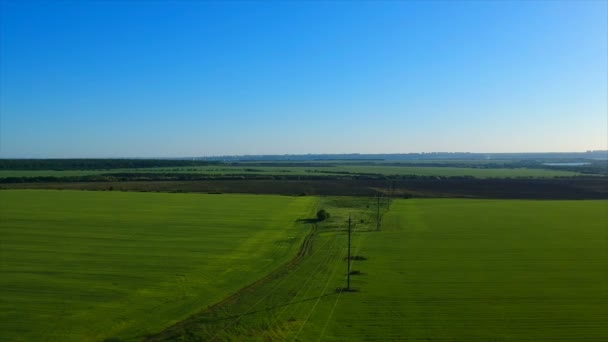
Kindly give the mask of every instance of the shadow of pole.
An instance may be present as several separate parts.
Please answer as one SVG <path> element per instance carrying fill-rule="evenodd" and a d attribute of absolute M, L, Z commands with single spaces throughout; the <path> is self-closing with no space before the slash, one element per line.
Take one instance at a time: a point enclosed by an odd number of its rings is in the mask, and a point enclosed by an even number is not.
<path fill-rule="evenodd" d="M 333 293 L 329 293 L 322 295 L 308 298 L 297 301 L 291 302 L 270 307 L 258 310 L 248 312 L 237 315 L 213 319 L 200 319 L 206 322 L 214 322 L 228 320 L 237 318 L 262 312 L 264 312 L 287 306 L 304 302 L 318 299 L 338 294 L 335 292 L 331 292 Z"/>

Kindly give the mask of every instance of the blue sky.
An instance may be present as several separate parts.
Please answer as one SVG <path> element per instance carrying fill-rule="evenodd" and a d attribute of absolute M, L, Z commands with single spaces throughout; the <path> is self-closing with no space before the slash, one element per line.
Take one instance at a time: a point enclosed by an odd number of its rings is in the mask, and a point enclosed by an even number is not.
<path fill-rule="evenodd" d="M 50 2 L 2 1 L 0 19 L 0 157 L 167 157 L 239 154 L 330 153 L 380 153 L 454 151 L 486 152 L 579 151 L 608 148 L 608 1 L 509 1 L 271 2 L 134 2 Z"/>

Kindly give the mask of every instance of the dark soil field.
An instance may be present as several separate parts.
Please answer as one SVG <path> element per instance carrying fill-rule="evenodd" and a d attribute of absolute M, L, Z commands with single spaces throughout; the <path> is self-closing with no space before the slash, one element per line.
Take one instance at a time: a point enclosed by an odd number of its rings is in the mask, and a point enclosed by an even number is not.
<path fill-rule="evenodd" d="M 446 178 L 434 177 L 432 178 L 384 180 L 346 179 L 298 180 L 214 180 L 192 181 L 143 181 L 97 182 L 6 183 L 0 185 L 0 189 L 74 189 L 108 191 L 113 190 L 155 192 L 241 193 L 293 195 L 328 195 L 373 196 L 379 194 L 394 197 L 408 197 L 439 198 L 450 197 L 473 198 L 538 199 L 608 199 L 608 180 L 604 177 L 589 177 L 534 179 L 502 179 Z"/>

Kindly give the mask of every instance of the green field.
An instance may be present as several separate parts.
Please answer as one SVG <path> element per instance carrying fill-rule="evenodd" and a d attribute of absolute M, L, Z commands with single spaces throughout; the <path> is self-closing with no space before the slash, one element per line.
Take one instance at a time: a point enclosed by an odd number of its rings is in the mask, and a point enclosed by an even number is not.
<path fill-rule="evenodd" d="M 0 281 L 1 340 L 100 340 L 115 336 L 127 341 L 146 339 L 146 334 L 161 332 L 149 340 L 226 341 L 608 341 L 608 210 L 608 201 L 560 201 L 425 199 L 394 200 L 389 208 L 382 206 L 382 229 L 376 230 L 374 199 L 362 197 L 301 197 L 54 191 L 0 191 L 2 246 L 2 265 Z M 352 269 L 363 273 L 351 276 L 356 293 L 336 290 L 345 286 L 346 218 L 353 216 L 353 253 L 368 259 L 352 262 Z M 331 212 L 331 218 L 314 228 L 295 220 L 310 217 L 318 206 Z M 300 251 L 300 257 L 290 264 L 284 263 Z"/>
<path fill-rule="evenodd" d="M 324 336 L 329 340 L 339 340 L 346 336 L 368 340 L 447 341 L 599 341 L 608 339 L 608 249 L 607 242 L 608 202 L 527 201 L 405 200 L 396 202 L 385 217 L 382 231 L 371 235 L 360 245 L 360 253 L 370 259 L 357 265 L 366 274 L 355 285 L 361 288 L 361 293 L 347 293 L 334 302 L 336 306 Z M 301 336 L 314 339 L 319 335 L 314 325 L 326 322 L 333 301 L 328 300 L 324 305 L 317 306 Z"/>
<path fill-rule="evenodd" d="M 247 166 L 243 164 L 238 166 L 222 165 L 187 167 L 168 167 L 98 170 L 68 170 L 64 171 L 46 170 L 0 170 L 0 178 L 15 177 L 62 177 L 85 176 L 119 173 L 183 173 L 216 176 L 249 175 L 288 176 L 337 176 L 360 175 L 407 176 L 439 176 L 443 177 L 458 176 L 470 176 L 478 178 L 527 177 L 536 177 L 540 178 L 576 176 L 582 174 L 577 172 L 546 169 L 518 168 L 492 168 L 428 166 L 408 166 L 405 162 L 403 166 L 371 165 L 330 165 L 322 167 L 306 166 Z"/>
<path fill-rule="evenodd" d="M 0 341 L 98 341 L 112 337 L 137 339 L 146 334 L 156 332 L 212 304 L 265 275 L 294 256 L 310 228 L 294 220 L 313 216 L 317 203 L 316 198 L 243 195 L 214 195 L 57 191 L 0 191 L 0 232 L 2 237 L 0 280 Z"/>
<path fill-rule="evenodd" d="M 240 296 L 231 303 L 217 310 L 211 310 L 182 325 L 157 336 L 154 340 L 173 340 L 180 336 L 197 336 L 203 340 L 358 341 L 608 341 L 608 270 L 607 237 L 608 201 L 430 200 L 397 200 L 385 215 L 381 231 L 374 231 L 373 203 L 366 199 L 323 199 L 322 206 L 333 207 L 334 218 L 320 228 L 310 255 L 295 269 L 275 275 L 274 279 Z M 336 292 L 336 288 L 344 286 L 346 245 L 344 219 L 351 213 L 357 220 L 353 242 L 354 253 L 369 259 L 353 262 L 353 268 L 363 273 L 352 277 L 356 293 Z"/>
<path fill-rule="evenodd" d="M 573 176 L 580 175 L 580 173 L 568 171 L 541 169 L 517 168 L 474 168 L 452 167 L 431 167 L 409 166 L 384 166 L 380 165 L 376 166 L 360 166 L 354 165 L 352 166 L 345 166 L 335 167 L 338 171 L 342 170 L 347 172 L 363 174 L 376 173 L 384 175 L 394 175 L 441 176 L 445 177 L 456 176 L 470 176 L 478 178 L 526 177 L 546 177 Z"/>

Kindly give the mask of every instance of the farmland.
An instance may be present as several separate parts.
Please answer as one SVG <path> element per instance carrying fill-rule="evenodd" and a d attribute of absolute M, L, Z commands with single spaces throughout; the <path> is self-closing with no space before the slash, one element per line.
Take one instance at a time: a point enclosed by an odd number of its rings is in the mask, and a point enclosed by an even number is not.
<path fill-rule="evenodd" d="M 243 163 L 236 165 L 218 165 L 187 167 L 164 167 L 90 170 L 0 170 L 0 178 L 17 177 L 73 177 L 126 174 L 125 173 L 146 175 L 147 174 L 187 174 L 211 176 L 306 176 L 310 177 L 321 176 L 329 176 L 338 177 L 363 175 L 390 176 L 420 176 L 459 177 L 466 176 L 479 178 L 528 177 L 546 178 L 551 177 L 568 177 L 582 175 L 578 172 L 537 168 L 491 168 L 469 167 L 433 166 L 410 166 L 405 163 L 399 166 L 393 165 L 372 164 L 350 165 L 332 164 L 309 166 L 283 166 L 279 164 L 275 166 L 256 166 Z"/>
<path fill-rule="evenodd" d="M 0 280 L 0 320 L 2 324 L 1 341 L 59 340 L 64 341 L 96 341 L 112 337 L 136 339 L 183 319 L 262 277 L 294 256 L 309 230 L 308 225 L 294 220 L 313 216 L 317 199 L 310 197 L 293 197 L 275 196 L 112 193 L 69 191 L 1 191 L 0 196 L 0 231 L 2 238 Z"/>
<path fill-rule="evenodd" d="M 205 312 L 156 336 L 151 340 L 172 340 L 182 336 L 232 341 L 247 340 L 351 341 L 355 340 L 460 341 L 599 341 L 608 338 L 605 322 L 608 318 L 606 263 L 606 221 L 608 217 L 607 201 L 414 200 L 397 200 L 384 216 L 382 230 L 375 231 L 373 221 L 373 202 L 362 198 L 324 199 L 323 206 L 333 208 L 333 219 L 321 225 L 310 254 L 298 267 L 275 274 L 272 280 L 237 296 L 223 306 Z M 346 237 L 344 219 L 351 213 L 356 223 L 352 253 L 368 258 L 362 261 L 353 261 L 353 269 L 362 273 L 351 277 L 358 292 L 342 292 L 335 289 L 345 286 Z"/>
<path fill-rule="evenodd" d="M 608 201 L 556 201 L 453 199 L 406 199 L 380 202 L 381 230 L 376 230 L 376 199 L 368 197 L 309 197 L 61 191 L 0 190 L 3 238 L 1 280 L 2 340 L 148 340 L 153 341 L 196 340 L 351 341 L 357 340 L 458 341 L 601 341 L 608 337 L 604 322 L 608 319 L 607 235 Z M 352 286 L 357 292 L 345 292 L 347 217 L 353 218 L 353 253 L 367 260 L 352 260 Z M 319 206 L 331 212 L 330 219 L 315 225 L 306 221 Z"/>
<path fill-rule="evenodd" d="M 327 340 L 349 336 L 377 340 L 543 341 L 560 339 L 574 341 L 599 341 L 608 337 L 608 329 L 604 323 L 608 318 L 606 265 L 608 261 L 606 242 L 607 202 L 466 201 L 450 200 L 397 201 L 385 218 L 382 232 L 373 234 L 360 245 L 360 254 L 368 257 L 369 261 L 357 267 L 369 274 L 359 282 L 360 293 L 344 295 L 338 302 L 326 332 Z M 318 320 L 323 323 L 331 301 L 324 307 L 318 306 Z M 316 333 L 312 314 L 309 328 L 302 329 L 312 338 Z"/>
<path fill-rule="evenodd" d="M 592 1 L 241 1 L 152 0 L 38 1 L 0 0 L 0 342 L 608 342 L 608 0 Z"/>
<path fill-rule="evenodd" d="M 0 189 L 49 189 L 106 190 L 162 192 L 243 193 L 253 194 L 370 196 L 380 192 L 406 197 L 491 198 L 577 199 L 608 199 L 607 167 L 606 160 L 545 158 L 540 160 L 528 159 L 506 159 L 478 160 L 456 159 L 428 160 L 321 160 L 305 159 L 293 161 L 273 160 L 227 162 L 219 161 L 185 160 L 125 159 L 98 159 L 0 160 Z M 564 162 L 582 160 L 577 166 L 546 166 L 544 160 Z"/>

